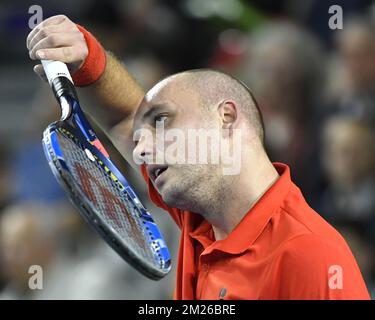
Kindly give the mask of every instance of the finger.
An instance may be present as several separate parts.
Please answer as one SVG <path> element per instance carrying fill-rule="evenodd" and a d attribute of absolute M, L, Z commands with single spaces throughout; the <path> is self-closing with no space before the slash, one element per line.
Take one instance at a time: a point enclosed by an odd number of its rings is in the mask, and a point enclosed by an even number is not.
<path fill-rule="evenodd" d="M 70 19 L 67 16 L 63 15 L 54 15 L 42 21 L 40 25 L 44 26 L 55 25 L 59 24 Z"/>
<path fill-rule="evenodd" d="M 37 27 L 39 26 L 37 26 L 32 29 L 32 30 L 28 35 L 26 41 L 26 46 L 29 50 L 30 48 L 30 43 L 31 41 L 40 30 L 41 29 Z"/>
<path fill-rule="evenodd" d="M 36 74 L 44 81 L 48 82 L 43 66 L 40 64 L 36 65 L 35 65 L 33 69 Z"/>
<path fill-rule="evenodd" d="M 43 21 L 34 28 L 33 29 L 29 34 L 27 37 L 26 41 L 26 45 L 29 50 L 30 47 L 30 42 L 39 31 L 45 27 L 50 26 L 55 26 L 59 25 L 64 22 L 68 20 L 67 16 L 59 15 L 58 16 L 54 16 L 47 19 Z"/>
<path fill-rule="evenodd" d="M 30 39 L 28 40 L 27 47 L 29 50 L 33 48 L 33 46 L 41 40 L 49 35 L 49 34 L 54 33 L 62 32 L 63 31 L 60 25 L 54 25 L 43 28 L 38 28 L 38 29 Z"/>
<path fill-rule="evenodd" d="M 52 33 L 46 37 L 41 40 L 35 45 L 32 48 L 29 52 L 29 55 L 31 59 L 38 59 L 35 54 L 38 50 L 45 49 L 63 47 L 67 47 L 71 46 L 74 42 L 78 40 L 80 36 L 77 32 L 77 34 L 67 33 L 68 34 L 60 33 Z"/>
<path fill-rule="evenodd" d="M 53 25 L 49 26 L 39 29 L 29 41 L 28 45 L 28 49 L 30 50 L 40 41 L 44 38 L 54 33 L 70 33 L 70 31 L 76 31 L 72 33 L 79 33 L 79 32 L 78 28 L 74 29 L 75 25 L 74 24 L 72 28 L 66 26 L 66 24 L 61 24 L 57 25 Z"/>
<path fill-rule="evenodd" d="M 81 55 L 81 49 L 76 47 L 77 46 L 67 46 L 69 47 L 54 48 L 39 50 L 37 51 L 35 55 L 37 59 L 54 60 L 60 61 L 66 63 L 71 63 L 77 61 Z"/>

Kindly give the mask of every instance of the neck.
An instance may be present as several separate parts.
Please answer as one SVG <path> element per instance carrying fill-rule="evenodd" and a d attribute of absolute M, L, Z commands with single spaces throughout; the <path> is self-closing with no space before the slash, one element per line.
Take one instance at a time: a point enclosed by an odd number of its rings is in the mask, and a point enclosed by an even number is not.
<path fill-rule="evenodd" d="M 254 161 L 247 161 L 240 174 L 233 177 L 231 182 L 227 184 L 228 188 L 224 188 L 220 199 L 218 208 L 215 208 L 215 212 L 211 211 L 209 215 L 202 214 L 212 225 L 216 240 L 220 240 L 226 238 L 262 196 L 275 182 L 279 176 L 276 170 L 266 155 L 262 159 L 258 159 Z"/>

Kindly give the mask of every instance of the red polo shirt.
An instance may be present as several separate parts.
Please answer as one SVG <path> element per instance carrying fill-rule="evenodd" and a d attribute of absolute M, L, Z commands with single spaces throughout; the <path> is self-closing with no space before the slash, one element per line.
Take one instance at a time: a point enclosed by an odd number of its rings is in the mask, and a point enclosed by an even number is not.
<path fill-rule="evenodd" d="M 354 257 L 342 236 L 307 204 L 300 190 L 291 180 L 288 166 L 280 163 L 273 164 L 281 177 L 272 185 L 229 235 L 223 240 L 215 241 L 212 226 L 200 215 L 188 211 L 167 207 L 149 179 L 143 165 L 142 172 L 148 184 L 150 197 L 156 205 L 168 211 L 181 230 L 178 260 L 175 299 L 369 299 L 369 295 Z"/>

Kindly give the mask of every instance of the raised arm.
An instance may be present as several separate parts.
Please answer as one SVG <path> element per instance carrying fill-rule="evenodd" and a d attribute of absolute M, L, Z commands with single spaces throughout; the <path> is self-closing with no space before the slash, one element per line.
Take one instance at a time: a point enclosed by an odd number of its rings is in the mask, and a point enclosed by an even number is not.
<path fill-rule="evenodd" d="M 95 96 L 105 108 L 117 114 L 122 121 L 121 127 L 127 146 L 124 148 L 125 152 L 124 156 L 132 164 L 132 150 L 133 146 L 132 137 L 132 127 L 133 117 L 136 110 L 144 96 L 144 91 L 131 75 L 127 71 L 123 65 L 110 52 L 105 52 L 96 39 L 83 29 L 79 27 L 67 17 L 63 15 L 59 15 L 48 18 L 30 32 L 27 38 L 27 47 L 29 51 L 30 58 L 34 60 L 44 59 L 51 60 L 58 60 L 66 63 L 72 74 L 76 84 L 87 87 L 91 95 Z M 34 71 L 40 76 L 45 79 L 43 67 L 39 64 L 34 67 Z M 99 63 L 92 63 L 96 61 Z"/>

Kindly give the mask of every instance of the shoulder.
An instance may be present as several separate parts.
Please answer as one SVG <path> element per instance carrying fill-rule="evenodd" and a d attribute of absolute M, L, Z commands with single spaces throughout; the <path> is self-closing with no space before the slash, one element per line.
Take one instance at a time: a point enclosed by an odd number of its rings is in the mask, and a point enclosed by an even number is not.
<path fill-rule="evenodd" d="M 308 262 L 315 261 L 321 263 L 332 261 L 345 260 L 351 259 L 352 257 L 350 250 L 343 239 L 330 239 L 322 235 L 318 235 L 313 233 L 303 233 L 305 234 L 300 234 L 286 241 L 279 250 L 279 254 L 282 255 L 283 259 L 292 263 L 301 264 Z"/>
<path fill-rule="evenodd" d="M 359 269 L 351 252 L 344 240 L 340 241 L 336 241 L 311 233 L 307 233 L 294 237 L 283 244 L 279 251 L 278 260 L 278 271 L 279 277 L 278 282 L 281 294 L 284 298 L 297 299 L 364 299 L 368 298 L 368 293 Z"/>

